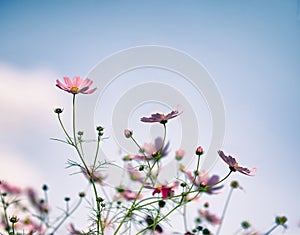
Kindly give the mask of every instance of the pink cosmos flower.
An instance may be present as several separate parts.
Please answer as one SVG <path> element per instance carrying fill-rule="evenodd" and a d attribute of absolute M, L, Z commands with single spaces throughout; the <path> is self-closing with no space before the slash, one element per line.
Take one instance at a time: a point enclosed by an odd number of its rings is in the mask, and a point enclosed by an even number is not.
<path fill-rule="evenodd" d="M 220 225 L 222 221 L 221 218 L 220 218 L 215 215 L 211 213 L 207 210 L 200 210 L 199 213 L 201 217 L 201 218 L 205 219 L 205 220 L 213 225 Z"/>
<path fill-rule="evenodd" d="M 175 154 L 175 159 L 179 161 L 180 160 L 184 157 L 185 153 L 185 150 L 181 149 L 180 149 L 176 151 Z"/>
<path fill-rule="evenodd" d="M 218 153 L 221 158 L 228 164 L 231 171 L 237 171 L 241 173 L 247 175 L 252 176 L 254 176 L 250 173 L 256 170 L 255 168 L 247 169 L 249 168 L 241 167 L 239 166 L 235 158 L 230 155 L 226 156 L 223 151 L 219 150 Z"/>
<path fill-rule="evenodd" d="M 0 185 L 0 189 L 6 192 L 6 193 L 13 194 L 19 194 L 21 193 L 21 189 L 18 187 L 5 182 L 1 182 Z"/>
<path fill-rule="evenodd" d="M 139 170 L 136 169 L 130 164 L 127 165 L 127 170 L 130 176 L 130 179 L 134 181 L 139 181 L 137 182 L 143 183 L 144 179 L 144 178 L 141 174 Z"/>
<path fill-rule="evenodd" d="M 168 152 L 169 145 L 169 141 L 161 150 L 162 144 L 163 146 L 163 141 L 161 137 L 159 137 L 155 139 L 154 144 L 152 143 L 145 143 L 142 148 L 142 152 L 143 151 L 145 155 L 128 155 L 123 158 L 124 161 L 137 160 L 148 160 L 150 161 L 155 159 L 153 158 L 159 154 L 160 159 L 161 158 L 167 156 Z"/>
<path fill-rule="evenodd" d="M 37 196 L 36 192 L 32 188 L 28 188 L 26 191 L 26 194 L 29 199 L 29 200 L 33 207 L 41 213 L 48 213 L 49 211 L 49 207 L 48 203 L 44 202 L 44 201 L 39 199 Z"/>
<path fill-rule="evenodd" d="M 167 114 L 167 115 L 160 113 L 155 113 L 151 114 L 151 117 L 142 117 L 141 120 L 143 122 L 153 123 L 158 122 L 162 124 L 166 124 L 168 120 L 176 117 L 181 114 L 178 110 L 174 110 Z"/>
<path fill-rule="evenodd" d="M 71 235 L 84 235 L 85 233 L 80 231 L 76 229 L 73 223 L 71 223 L 70 222 L 69 227 L 68 229 Z"/>
<path fill-rule="evenodd" d="M 153 157 L 152 156 L 156 154 L 160 151 L 161 157 L 163 157 L 167 155 L 168 154 L 169 142 L 162 148 L 163 143 L 163 139 L 161 137 L 157 137 L 154 142 L 154 144 L 150 143 L 145 143 L 142 148 L 145 153 L 149 155 L 148 158 L 149 159 L 153 159 Z"/>
<path fill-rule="evenodd" d="M 192 172 L 187 169 L 183 169 L 183 171 L 192 183 L 193 181 L 194 183 L 194 185 L 199 188 L 204 186 L 208 186 L 206 193 L 211 194 L 215 194 L 219 192 L 215 192 L 223 188 L 223 185 L 217 186 L 213 186 L 211 185 L 215 185 L 220 179 L 218 175 L 214 175 L 210 177 L 209 176 L 207 172 L 202 171 L 198 171 L 198 174 L 195 181 L 194 180 L 194 174 L 192 174 Z M 212 187 L 209 187 L 210 186 Z"/>
<path fill-rule="evenodd" d="M 176 188 L 177 187 L 179 183 L 178 182 L 174 182 L 174 183 L 166 185 L 158 185 L 154 190 L 152 194 L 153 195 L 155 195 L 157 193 L 162 193 L 162 198 L 165 199 L 173 195 L 174 193 L 174 188 Z"/>
<path fill-rule="evenodd" d="M 28 217 L 23 220 L 21 220 L 16 224 L 16 228 L 19 230 L 22 230 L 24 233 L 26 230 L 26 234 L 34 234 L 36 233 L 41 234 L 45 234 L 45 229 L 42 225 L 35 222 L 29 218 Z"/>
<path fill-rule="evenodd" d="M 130 155 L 126 155 L 125 157 L 123 157 L 124 162 L 125 161 L 138 160 L 142 161 L 140 160 L 145 160 L 145 156 L 134 154 Z"/>
<path fill-rule="evenodd" d="M 124 189 L 123 187 L 119 187 L 118 189 L 117 187 L 118 195 L 116 196 L 118 200 L 119 199 L 124 199 L 129 201 L 131 200 L 135 200 L 136 198 L 141 199 L 143 197 L 142 194 L 138 194 L 134 192 L 129 189 Z"/>
<path fill-rule="evenodd" d="M 84 175 L 87 179 L 91 181 L 93 179 L 94 182 L 99 184 L 102 185 L 103 185 L 104 181 L 107 177 L 108 176 L 104 176 L 99 172 L 94 171 L 93 173 L 93 169 L 94 168 L 90 167 L 89 172 L 93 175 L 91 176 L 89 175 L 85 168 L 82 167 L 81 169 Z"/>
<path fill-rule="evenodd" d="M 56 86 L 63 90 L 68 92 L 74 94 L 74 95 L 79 93 L 86 94 L 91 94 L 98 88 L 89 89 L 93 82 L 93 81 L 87 78 L 83 80 L 79 76 L 75 76 L 73 79 L 73 81 L 68 77 L 63 77 L 65 84 L 61 82 L 57 79 L 56 82 Z"/>

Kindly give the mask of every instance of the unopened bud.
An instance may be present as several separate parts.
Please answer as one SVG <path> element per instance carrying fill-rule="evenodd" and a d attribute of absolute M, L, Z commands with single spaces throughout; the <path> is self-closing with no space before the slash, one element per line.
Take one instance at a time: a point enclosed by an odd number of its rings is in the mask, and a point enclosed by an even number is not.
<path fill-rule="evenodd" d="M 128 138 L 132 137 L 133 132 L 128 129 L 125 129 L 124 132 L 125 137 Z"/>
<path fill-rule="evenodd" d="M 198 147 L 197 147 L 196 151 L 196 155 L 201 156 L 204 152 L 202 147 L 200 146 Z"/>

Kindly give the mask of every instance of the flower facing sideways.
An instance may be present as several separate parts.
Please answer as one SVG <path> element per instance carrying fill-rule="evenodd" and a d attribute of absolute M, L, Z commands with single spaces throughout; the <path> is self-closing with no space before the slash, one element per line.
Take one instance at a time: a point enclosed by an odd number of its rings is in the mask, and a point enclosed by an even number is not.
<path fill-rule="evenodd" d="M 222 221 L 221 218 L 220 218 L 215 215 L 211 213 L 207 210 L 200 210 L 199 213 L 201 218 L 206 220 L 208 222 L 213 225 L 220 225 Z"/>
<path fill-rule="evenodd" d="M 143 122 L 153 123 L 158 122 L 162 124 L 166 124 L 168 120 L 176 117 L 181 114 L 178 110 L 173 110 L 168 114 L 166 115 L 162 113 L 154 113 L 149 117 L 142 117 L 141 120 Z"/>
<path fill-rule="evenodd" d="M 235 158 L 230 155 L 226 156 L 222 150 L 218 151 L 219 156 L 229 165 L 230 170 L 234 172 L 237 171 L 246 175 L 252 176 L 251 172 L 255 171 L 257 169 L 253 168 L 249 169 L 244 167 L 239 166 Z"/>
<path fill-rule="evenodd" d="M 68 92 L 74 94 L 74 95 L 79 93 L 86 94 L 91 94 L 98 88 L 89 89 L 93 82 L 93 81 L 87 78 L 83 80 L 79 76 L 75 76 L 73 79 L 73 81 L 68 77 L 64 77 L 64 80 L 65 84 L 63 83 L 58 80 L 56 80 L 56 86 L 63 90 Z"/>

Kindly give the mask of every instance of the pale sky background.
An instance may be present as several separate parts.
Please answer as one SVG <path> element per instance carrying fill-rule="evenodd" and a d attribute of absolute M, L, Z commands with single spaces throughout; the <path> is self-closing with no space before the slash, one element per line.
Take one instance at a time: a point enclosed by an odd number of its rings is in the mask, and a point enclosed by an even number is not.
<path fill-rule="evenodd" d="M 223 149 L 227 152 L 238 154 L 241 165 L 257 168 L 256 177 L 249 177 L 236 174 L 230 179 L 238 179 L 245 190 L 234 193 L 221 234 L 234 234 L 242 220 L 248 219 L 255 228 L 264 230 L 273 223 L 275 215 L 287 215 L 289 228 L 284 234 L 293 235 L 300 234 L 298 224 L 300 220 L 299 157 L 298 151 L 300 135 L 299 117 L 300 113 L 300 15 L 300 2 L 296 0 L 186 1 L 63 1 L 20 1 L 0 0 L 0 78 L 2 86 L 0 97 L 1 120 L 0 125 L 0 178 L 8 181 L 26 186 L 32 185 L 38 187 L 45 183 L 49 185 L 52 200 L 62 205 L 64 196 L 75 198 L 84 185 L 78 176 L 70 176 L 71 171 L 65 169 L 67 159 L 75 155 L 65 146 L 49 140 L 50 137 L 63 137 L 52 109 L 59 106 L 65 108 L 65 120 L 68 120 L 71 97 L 55 88 L 55 79 L 75 75 L 86 76 L 99 61 L 118 51 L 131 47 L 145 45 L 160 45 L 175 48 L 190 55 L 204 65 L 213 78 L 223 98 L 226 112 L 226 134 Z M 213 212 L 220 214 L 227 194 L 226 189 L 212 208 Z M 223 176 L 227 170 L 225 165 L 220 159 L 213 171 Z M 272 234 L 282 234 L 281 228 Z"/>

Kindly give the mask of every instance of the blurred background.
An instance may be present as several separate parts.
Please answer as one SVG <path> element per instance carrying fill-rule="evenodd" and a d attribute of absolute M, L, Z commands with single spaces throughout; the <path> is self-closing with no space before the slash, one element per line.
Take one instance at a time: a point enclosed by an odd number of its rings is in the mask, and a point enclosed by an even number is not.
<path fill-rule="evenodd" d="M 297 0 L 283 1 L 279 0 L 205 1 L 155 1 L 84 1 L 74 0 L 70 1 L 0 0 L 0 79 L 2 87 L 0 94 L 0 179 L 24 187 L 31 186 L 39 188 L 46 183 L 50 191 L 50 202 L 62 206 L 64 196 L 75 197 L 87 184 L 77 175 L 71 176 L 73 170 L 65 169 L 67 160 L 76 156 L 67 146 L 50 140 L 51 137 L 64 138 L 52 109 L 59 107 L 65 108 L 64 117 L 67 123 L 70 116 L 71 96 L 55 88 L 55 80 L 67 76 L 72 77 L 76 75 L 84 77 L 103 59 L 120 50 L 141 45 L 160 45 L 175 48 L 188 54 L 200 62 L 212 76 L 223 98 L 226 114 L 226 131 L 223 149 L 238 156 L 241 166 L 257 167 L 256 177 L 250 177 L 234 174 L 232 178 L 238 180 L 244 189 L 234 193 L 224 223 L 221 234 L 233 234 L 239 228 L 241 220 L 248 220 L 256 229 L 264 231 L 270 227 L 278 214 L 288 216 L 288 229 L 285 234 L 294 235 L 299 234 L 300 208 L 299 170 L 300 160 L 298 152 L 300 133 L 299 115 L 300 111 L 300 6 Z M 220 198 L 212 202 L 212 211 L 217 214 L 221 213 L 228 192 L 226 188 Z M 227 171 L 226 165 L 220 159 L 212 170 L 224 176 Z M 281 227 L 272 234 L 282 234 Z"/>

